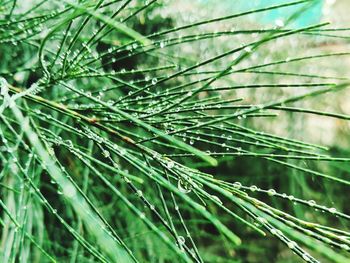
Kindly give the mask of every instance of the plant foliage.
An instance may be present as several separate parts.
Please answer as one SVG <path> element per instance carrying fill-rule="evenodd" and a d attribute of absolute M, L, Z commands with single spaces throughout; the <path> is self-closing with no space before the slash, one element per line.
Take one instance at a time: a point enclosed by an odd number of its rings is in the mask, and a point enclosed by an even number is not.
<path fill-rule="evenodd" d="M 336 61 L 349 55 L 348 51 L 331 52 L 311 47 L 334 41 L 347 41 L 347 30 L 324 23 L 295 28 L 289 25 L 318 0 L 296 1 L 214 17 L 207 11 L 205 19 L 186 21 L 171 13 L 172 1 L 93 0 L 33 1 L 2 0 L 0 7 L 0 128 L 0 188 L 1 262 L 230 262 L 241 261 L 262 262 L 260 257 L 265 256 L 267 262 L 276 261 L 277 251 L 287 251 L 294 262 L 298 257 L 307 262 L 318 262 L 322 259 L 337 262 L 346 262 L 350 252 L 350 233 L 347 228 L 350 217 L 346 212 L 346 202 L 334 190 L 347 192 L 350 182 L 343 171 L 350 171 L 345 151 L 332 152 L 325 146 L 309 142 L 296 135 L 287 136 L 267 127 L 269 123 L 278 126 L 279 120 L 293 116 L 316 115 L 348 121 L 349 115 L 315 108 L 309 101 L 324 100 L 344 91 L 348 84 L 346 76 L 326 74 L 324 62 Z M 292 6 L 300 10 L 276 26 L 257 26 L 246 21 L 248 17 Z M 309 64 L 316 64 L 317 73 L 306 70 Z M 266 243 L 275 245 L 270 249 Z"/>

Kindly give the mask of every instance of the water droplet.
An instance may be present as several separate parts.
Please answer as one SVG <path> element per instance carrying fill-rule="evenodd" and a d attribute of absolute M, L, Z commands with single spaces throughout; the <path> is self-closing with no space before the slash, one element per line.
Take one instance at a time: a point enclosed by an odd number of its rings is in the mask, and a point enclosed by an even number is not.
<path fill-rule="evenodd" d="M 276 193 L 277 192 L 273 189 L 269 189 L 268 192 L 269 197 L 270 196 L 274 196 Z"/>
<path fill-rule="evenodd" d="M 303 259 L 308 262 L 310 261 L 310 256 L 308 254 L 304 253 L 302 256 Z"/>
<path fill-rule="evenodd" d="M 250 191 L 254 192 L 259 189 L 257 187 L 257 186 L 253 185 L 249 187 Z"/>
<path fill-rule="evenodd" d="M 186 194 L 191 192 L 192 188 L 192 186 L 186 182 L 185 184 L 181 179 L 179 180 L 178 181 L 178 188 L 180 192 Z"/>
<path fill-rule="evenodd" d="M 104 151 L 102 153 L 104 157 L 109 158 L 110 156 L 110 152 L 106 150 L 102 150 Z"/>
<path fill-rule="evenodd" d="M 235 182 L 234 181 L 233 186 L 235 189 L 240 189 L 242 186 L 243 185 L 239 182 Z"/>
<path fill-rule="evenodd" d="M 289 241 L 287 244 L 287 245 L 290 249 L 294 249 L 297 245 L 296 242 L 292 241 Z"/>
<path fill-rule="evenodd" d="M 121 148 L 119 153 L 120 153 L 121 156 L 124 156 L 125 155 L 127 151 L 123 148 Z"/>
<path fill-rule="evenodd" d="M 244 48 L 244 52 L 245 51 L 249 53 L 253 52 L 252 51 L 252 47 L 248 46 Z"/>
<path fill-rule="evenodd" d="M 168 161 L 167 163 L 167 167 L 168 169 L 172 169 L 175 165 L 176 164 L 172 161 Z"/>
<path fill-rule="evenodd" d="M 66 141 L 68 148 L 73 148 L 73 144 L 71 140 L 68 140 Z"/>
<path fill-rule="evenodd" d="M 158 81 L 157 78 L 152 78 L 152 82 L 151 80 L 152 85 L 156 85 Z"/>
<path fill-rule="evenodd" d="M 285 24 L 283 20 L 281 19 L 276 19 L 275 22 L 276 26 L 279 27 L 283 27 Z"/>
<path fill-rule="evenodd" d="M 312 207 L 316 205 L 316 202 L 314 200 L 310 200 L 306 203 L 308 203 L 308 205 Z"/>
<path fill-rule="evenodd" d="M 328 211 L 333 214 L 337 212 L 336 208 L 329 208 L 329 210 Z"/>
<path fill-rule="evenodd" d="M 181 246 L 185 244 L 185 238 L 182 236 L 178 236 L 177 240 L 179 244 L 180 246 L 181 244 Z"/>

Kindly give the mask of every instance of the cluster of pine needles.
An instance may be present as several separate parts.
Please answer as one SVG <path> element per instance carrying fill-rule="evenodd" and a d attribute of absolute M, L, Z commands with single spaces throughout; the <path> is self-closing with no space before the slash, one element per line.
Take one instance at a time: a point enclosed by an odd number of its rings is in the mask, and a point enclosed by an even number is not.
<path fill-rule="evenodd" d="M 255 247 L 249 251 L 249 245 L 261 236 L 266 243 L 275 240 L 291 253 L 292 261 L 299 257 L 306 262 L 319 262 L 320 258 L 337 262 L 346 262 L 350 251 L 350 233 L 347 229 L 349 215 L 333 206 L 308 199 L 307 195 L 297 196 L 281 192 L 282 187 L 266 188 L 258 183 L 247 185 L 237 169 L 228 169 L 223 176 L 220 167 L 240 161 L 247 171 L 259 163 L 275 166 L 301 177 L 348 190 L 350 181 L 334 169 L 323 169 L 332 164 L 348 169 L 349 157 L 331 155 L 327 147 L 263 130 L 261 123 L 279 119 L 278 113 L 318 115 L 345 121 L 350 119 L 348 115 L 297 106 L 300 102 L 314 98 L 324 99 L 335 92 L 342 92 L 349 84 L 347 78 L 316 73 L 310 75 L 294 65 L 307 64 L 332 59 L 338 60 L 350 55 L 346 52 L 321 52 L 309 55 L 300 50 L 298 56 L 267 60 L 262 57 L 251 59 L 255 54 L 284 39 L 302 39 L 309 42 L 334 40 L 347 41 L 348 28 L 333 28 L 327 22 L 294 29 L 288 25 L 246 29 L 238 27 L 247 17 L 293 6 L 304 8 L 316 0 L 297 1 L 216 17 L 186 23 L 159 15 L 170 4 L 155 0 L 144 1 L 138 0 L 52 0 L 28 1 L 2 0 L 0 6 L 0 206 L 1 262 L 235 262 L 244 259 L 244 245 L 254 259 Z M 274 98 L 259 102 L 238 97 L 240 91 L 269 90 L 306 90 Z M 209 43 L 209 48 L 220 51 L 201 55 L 196 50 L 200 43 Z M 294 214 L 288 204 L 298 205 L 313 216 L 304 218 L 303 213 Z M 233 30 L 219 29 L 213 32 L 212 28 L 222 23 L 232 25 Z M 215 46 L 222 44 L 221 38 L 227 39 L 226 49 Z M 193 48 L 193 58 L 181 52 Z M 236 41 L 238 36 L 247 36 L 248 42 Z M 280 67 L 296 69 L 300 71 L 280 70 Z M 274 81 L 278 77 L 284 81 Z"/>

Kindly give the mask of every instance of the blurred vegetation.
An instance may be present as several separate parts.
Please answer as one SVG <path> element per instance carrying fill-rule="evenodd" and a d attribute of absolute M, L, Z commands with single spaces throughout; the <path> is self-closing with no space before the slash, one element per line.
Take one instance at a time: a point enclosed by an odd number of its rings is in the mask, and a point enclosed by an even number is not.
<path fill-rule="evenodd" d="M 290 1 L 274 1 L 265 5 L 238 6 L 238 1 L 229 8 L 198 1 L 85 0 L 77 1 L 32 0 L 28 1 L 2 0 L 0 9 L 0 262 L 316 262 L 348 262 L 350 249 L 349 214 L 347 203 L 350 163 L 346 128 L 350 117 L 337 102 L 346 96 L 349 83 L 347 71 L 349 28 L 313 20 L 306 22 L 304 15 L 325 4 L 318 0 Z M 285 16 L 268 20 L 261 19 L 270 13 Z"/>

